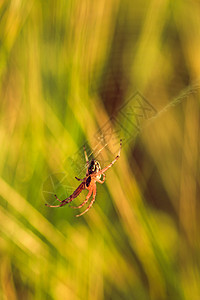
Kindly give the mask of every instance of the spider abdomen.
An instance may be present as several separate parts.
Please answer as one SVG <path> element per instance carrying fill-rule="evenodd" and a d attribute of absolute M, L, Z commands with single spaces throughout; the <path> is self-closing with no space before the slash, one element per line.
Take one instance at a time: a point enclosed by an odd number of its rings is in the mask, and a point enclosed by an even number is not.
<path fill-rule="evenodd" d="M 92 174 L 96 173 L 101 170 L 100 163 L 97 161 L 93 159 L 90 163 L 89 167 L 88 168 L 88 173 L 89 175 Z"/>

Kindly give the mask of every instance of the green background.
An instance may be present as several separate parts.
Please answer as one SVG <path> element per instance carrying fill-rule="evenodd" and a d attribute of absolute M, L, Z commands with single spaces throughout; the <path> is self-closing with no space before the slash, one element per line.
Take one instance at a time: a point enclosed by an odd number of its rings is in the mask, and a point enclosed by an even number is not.
<path fill-rule="evenodd" d="M 199 182 L 199 88 L 198 81 L 200 70 L 200 7 L 198 1 L 143 0 L 139 2 L 127 0 L 67 1 L 8 0 L 0 2 L 0 299 L 49 299 L 72 299 L 195 300 L 200 299 L 200 293 Z M 104 142 L 98 159 L 103 167 L 113 159 L 119 148 L 119 138 L 123 139 L 121 157 L 107 173 L 104 185 L 97 184 L 96 202 L 91 210 L 79 219 L 74 217 L 80 210 L 75 211 L 67 206 L 57 209 L 45 207 L 45 202 L 56 204 L 53 194 L 57 194 L 62 199 L 79 185 L 73 176 L 84 176 L 84 167 L 81 163 L 82 146 L 86 143 L 90 155 L 99 144 L 99 131 L 106 123 L 111 133 L 108 147 Z M 137 136 L 129 120 L 137 122 L 132 113 L 133 103 L 125 116 L 121 108 L 138 91 L 158 113 L 155 117 L 141 115 Z M 85 199 L 85 190 L 74 203 L 78 204 Z M 73 162 L 75 156 L 78 160 L 78 168 Z"/>

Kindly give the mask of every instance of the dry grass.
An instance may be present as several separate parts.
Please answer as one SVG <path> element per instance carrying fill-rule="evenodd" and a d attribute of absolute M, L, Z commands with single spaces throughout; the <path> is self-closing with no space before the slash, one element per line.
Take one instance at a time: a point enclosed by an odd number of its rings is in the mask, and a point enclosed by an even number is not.
<path fill-rule="evenodd" d="M 0 166 L 0 299 L 19 299 L 79 299 L 192 300 L 200 299 L 199 240 L 199 114 L 200 34 L 199 4 L 194 1 L 144 1 L 140 3 L 113 1 L 81 2 L 73 1 L 41 1 L 7 0 L 0 3 L 0 143 L 1 147 Z M 93 149 L 96 145 L 95 135 L 112 115 L 117 121 L 110 125 L 121 129 L 120 134 L 111 136 L 118 142 L 119 135 L 125 136 L 121 159 L 107 173 L 106 184 L 97 186 L 97 198 L 93 209 L 79 219 L 74 218 L 75 213 L 71 208 L 51 209 L 44 207 L 45 200 L 52 199 L 51 192 L 64 196 L 70 186 L 77 186 L 74 176 L 79 176 L 70 161 L 85 142 Z M 152 120 L 144 120 L 139 134 L 135 138 L 132 126 L 119 110 L 128 98 L 137 89 L 159 113 Z M 101 154 L 102 164 L 114 157 L 105 148 Z M 129 131 L 128 138 L 125 133 L 125 129 Z M 117 146 L 110 150 L 115 153 Z"/>

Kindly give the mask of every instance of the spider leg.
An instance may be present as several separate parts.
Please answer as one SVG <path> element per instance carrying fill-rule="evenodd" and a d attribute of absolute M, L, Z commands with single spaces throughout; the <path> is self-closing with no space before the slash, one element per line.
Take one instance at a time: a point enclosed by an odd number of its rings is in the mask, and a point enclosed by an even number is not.
<path fill-rule="evenodd" d="M 45 202 L 45 206 L 52 207 L 61 207 L 67 204 L 68 202 L 69 201 L 65 201 L 70 198 L 70 197 L 63 200 L 61 201 L 55 194 L 56 199 L 60 202 L 62 203 L 58 205 L 50 205 L 46 203 Z"/>
<path fill-rule="evenodd" d="M 79 181 L 83 181 L 85 179 L 81 179 L 77 177 L 74 178 L 77 179 Z"/>
<path fill-rule="evenodd" d="M 86 204 L 90 197 L 92 193 L 93 189 L 91 188 L 88 193 L 86 197 L 86 198 L 83 203 L 82 203 L 78 206 L 69 206 L 72 208 L 76 209 L 80 208 Z"/>
<path fill-rule="evenodd" d="M 59 207 L 63 206 L 72 201 L 85 189 L 85 182 L 82 182 L 73 193 L 72 195 L 71 195 L 67 198 L 61 201 L 55 194 L 55 196 L 58 201 L 62 203 L 59 205 L 50 205 L 46 203 L 45 205 L 49 207 Z"/>
<path fill-rule="evenodd" d="M 62 203 L 62 199 L 61 201 L 57 196 L 58 195 L 54 195 L 57 200 Z"/>
<path fill-rule="evenodd" d="M 97 175 L 102 174 L 107 171 L 110 167 L 112 167 L 113 164 L 119 159 L 122 145 L 122 140 L 120 140 L 120 148 L 118 154 L 112 162 L 106 167 L 100 171 L 95 174 Z"/>
<path fill-rule="evenodd" d="M 93 197 L 89 205 L 85 211 L 84 211 L 80 214 L 76 215 L 76 217 L 79 217 L 86 213 L 92 206 L 95 200 L 96 192 L 96 185 L 94 185 L 94 187 L 92 191 L 93 191 Z"/>
<path fill-rule="evenodd" d="M 103 180 L 98 179 L 97 181 L 96 179 L 97 182 L 102 184 L 106 181 L 105 180 L 106 175 L 105 174 L 101 174 L 103 175 Z"/>

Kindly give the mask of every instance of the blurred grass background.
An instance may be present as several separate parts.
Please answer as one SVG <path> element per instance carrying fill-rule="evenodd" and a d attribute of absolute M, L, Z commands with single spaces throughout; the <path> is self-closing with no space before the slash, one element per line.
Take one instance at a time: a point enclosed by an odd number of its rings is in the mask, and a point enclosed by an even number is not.
<path fill-rule="evenodd" d="M 0 191 L 0 299 L 71 299 L 125 299 L 144 300 L 153 299 L 199 300 L 200 295 L 199 180 L 199 94 L 197 86 L 200 73 L 200 7 L 198 1 L 161 1 L 155 0 L 138 2 L 126 1 L 43 1 L 8 0 L 0 2 Z M 80 219 L 73 218 L 76 212 L 68 207 L 49 209 L 44 206 L 46 182 L 51 181 L 53 176 L 59 181 L 59 174 L 68 174 L 67 180 L 62 187 L 63 194 L 67 185 L 77 187 L 69 160 L 86 141 L 90 147 L 94 146 L 94 134 L 113 116 L 120 121 L 119 109 L 136 89 L 140 91 L 156 110 L 161 112 L 146 125 L 140 134 L 125 143 L 120 160 L 107 173 L 106 184 L 97 186 L 97 197 L 93 208 Z M 180 103 L 163 110 L 174 99 L 190 86 L 192 90 L 185 93 Z M 84 191 L 77 203 L 86 197 Z M 120 125 L 129 126 L 121 120 Z M 106 157 L 106 147 L 102 155 Z"/>

